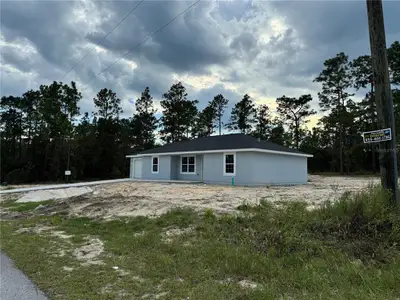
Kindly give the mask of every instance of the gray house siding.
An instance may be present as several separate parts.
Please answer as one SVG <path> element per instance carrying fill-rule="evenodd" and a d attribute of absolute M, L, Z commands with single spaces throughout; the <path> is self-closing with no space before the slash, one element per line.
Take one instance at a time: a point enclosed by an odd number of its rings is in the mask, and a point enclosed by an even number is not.
<path fill-rule="evenodd" d="M 204 165 L 203 180 L 205 183 L 220 184 L 231 184 L 233 177 L 235 184 L 241 185 L 252 185 L 252 178 L 253 174 L 252 169 L 252 152 L 237 152 L 236 155 L 236 172 L 235 176 L 224 176 L 224 153 L 216 153 L 204 154 Z"/>
<path fill-rule="evenodd" d="M 308 180 L 307 167 L 307 157 L 294 156 L 290 155 L 283 155 L 264 153 L 253 153 L 252 156 L 253 173 L 252 182 L 256 185 L 268 183 L 272 185 L 285 184 L 291 185 L 292 184 L 306 184 Z"/>
<path fill-rule="evenodd" d="M 277 185 L 306 184 L 308 179 L 307 170 L 307 157 L 253 152 L 235 152 L 236 165 L 235 176 L 230 175 L 224 176 L 224 153 L 211 153 L 196 155 L 196 174 L 181 174 L 181 156 L 177 155 L 172 156 L 166 155 L 159 156 L 159 173 L 152 173 L 152 156 L 142 157 L 142 179 L 157 180 L 176 180 L 199 181 L 211 184 L 231 184 L 233 177 L 235 185 Z"/>
<path fill-rule="evenodd" d="M 173 180 L 178 180 L 179 172 L 180 157 L 178 156 L 172 156 L 171 159 L 171 174 L 170 179 Z"/>
<path fill-rule="evenodd" d="M 171 156 L 158 156 L 159 160 L 159 162 L 158 173 L 152 173 L 152 156 L 147 156 L 149 157 L 143 157 L 142 164 L 142 179 L 166 180 L 170 180 L 171 178 Z"/>
<path fill-rule="evenodd" d="M 252 152 L 238 152 L 236 155 L 236 172 L 235 176 L 224 176 L 223 172 L 224 164 L 224 153 L 204 154 L 204 170 L 203 179 L 204 183 L 217 184 L 231 184 L 233 177 L 235 185 L 250 185 L 299 184 L 303 184 L 307 183 L 307 157 L 302 157 L 294 156 Z"/>

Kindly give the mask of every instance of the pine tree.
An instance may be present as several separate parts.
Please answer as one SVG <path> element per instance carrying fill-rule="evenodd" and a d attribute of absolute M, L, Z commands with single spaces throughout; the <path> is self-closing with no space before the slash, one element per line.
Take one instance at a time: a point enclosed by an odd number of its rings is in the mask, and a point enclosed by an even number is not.
<path fill-rule="evenodd" d="M 259 106 L 258 106 L 256 111 L 255 118 L 256 126 L 252 136 L 254 136 L 261 140 L 267 140 L 269 139 L 269 135 L 272 124 L 271 115 L 269 108 L 267 105 L 261 105 Z"/>
<path fill-rule="evenodd" d="M 298 98 L 294 98 L 283 96 L 277 99 L 278 108 L 276 109 L 281 116 L 283 120 L 284 118 L 288 124 L 290 129 L 294 132 L 294 140 L 296 149 L 299 149 L 300 142 L 301 126 L 307 123 L 308 121 L 306 118 L 312 115 L 316 114 L 316 111 L 310 108 L 310 103 L 312 99 L 311 95 L 303 95 Z"/>
<path fill-rule="evenodd" d="M 255 122 L 254 117 L 256 110 L 255 105 L 252 101 L 249 95 L 246 94 L 241 101 L 237 102 L 232 110 L 230 120 L 226 126 L 230 131 L 238 130 L 242 133 L 246 134 L 252 131 L 252 126 Z"/>
<path fill-rule="evenodd" d="M 160 129 L 161 139 L 168 143 L 180 141 L 188 139 L 193 130 L 198 112 L 196 105 L 199 101 L 195 100 L 188 100 L 185 87 L 180 82 L 172 85 L 168 92 L 163 95 L 163 99 L 160 103 L 164 110 L 161 119 L 162 129 Z"/>
<path fill-rule="evenodd" d="M 95 106 L 98 110 L 97 115 L 105 119 L 112 118 L 118 118 L 121 113 L 123 113 L 123 111 L 121 107 L 120 108 L 121 102 L 121 101 L 111 89 L 104 88 L 97 94 L 97 98 L 93 99 Z"/>
<path fill-rule="evenodd" d="M 363 132 L 368 131 L 375 130 L 378 122 L 376 106 L 374 95 L 373 73 L 372 66 L 372 61 L 370 55 L 363 55 L 353 60 L 350 64 L 352 78 L 354 83 L 353 84 L 354 88 L 357 90 L 369 88 L 369 91 L 358 105 L 358 113 L 360 128 Z M 371 144 L 366 146 L 371 150 L 372 167 L 372 171 L 375 172 L 376 170 L 376 154 L 375 149 L 376 145 Z"/>
<path fill-rule="evenodd" d="M 136 144 L 137 148 L 140 150 L 148 149 L 153 147 L 155 143 L 155 136 L 154 132 L 158 125 L 158 121 L 155 115 L 156 111 L 154 108 L 153 99 L 150 93 L 149 87 L 146 87 L 140 98 L 136 101 L 135 105 L 136 109 L 136 113 L 133 118 L 133 127 Z"/>
<path fill-rule="evenodd" d="M 269 136 L 269 141 L 280 145 L 285 146 L 288 144 L 288 135 L 285 130 L 283 121 L 278 118 L 274 118 L 271 123 L 271 126 Z"/>
<path fill-rule="evenodd" d="M 324 62 L 324 69 L 314 81 L 322 83 L 322 92 L 318 93 L 320 107 L 321 107 L 323 111 L 335 110 L 335 114 L 332 116 L 336 116 L 337 128 L 337 134 L 339 141 L 339 155 L 340 173 L 343 174 L 344 170 L 344 152 L 343 148 L 344 138 L 344 130 L 342 122 L 341 124 L 342 115 L 346 113 L 346 102 L 352 94 L 350 94 L 346 91 L 352 86 L 350 67 L 348 61 L 348 56 L 341 52 L 334 57 L 329 59 Z"/>
<path fill-rule="evenodd" d="M 391 79 L 391 83 L 396 85 L 400 85 L 400 45 L 399 41 L 395 41 L 388 49 L 388 58 L 390 75 Z"/>
<path fill-rule="evenodd" d="M 223 124 L 222 120 L 225 109 L 226 108 L 229 101 L 228 99 L 224 98 L 225 97 L 221 94 L 217 94 L 211 102 L 211 105 L 215 111 L 215 120 L 217 124 L 219 132 L 219 135 L 221 135 L 222 128 Z"/>
<path fill-rule="evenodd" d="M 213 134 L 214 133 L 214 129 L 215 127 L 214 122 L 216 118 L 216 110 L 212 104 L 213 103 L 209 103 L 199 114 L 197 119 L 197 123 L 195 131 L 196 131 L 194 135 L 200 137 L 209 136 Z"/>

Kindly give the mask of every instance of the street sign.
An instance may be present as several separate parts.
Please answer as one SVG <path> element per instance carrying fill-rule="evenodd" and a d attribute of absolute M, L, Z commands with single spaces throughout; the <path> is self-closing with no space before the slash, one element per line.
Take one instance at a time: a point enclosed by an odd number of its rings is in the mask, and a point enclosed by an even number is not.
<path fill-rule="evenodd" d="M 70 170 L 66 170 L 65 173 L 66 177 L 67 176 L 71 175 L 71 171 Z"/>
<path fill-rule="evenodd" d="M 380 142 L 389 141 L 392 139 L 391 128 L 385 128 L 387 129 L 383 129 L 372 131 L 362 133 L 364 143 L 373 143 Z"/>

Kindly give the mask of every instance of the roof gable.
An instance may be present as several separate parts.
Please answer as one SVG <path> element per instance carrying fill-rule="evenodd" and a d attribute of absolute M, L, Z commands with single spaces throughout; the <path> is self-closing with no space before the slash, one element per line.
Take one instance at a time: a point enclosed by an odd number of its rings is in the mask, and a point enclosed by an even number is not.
<path fill-rule="evenodd" d="M 137 154 L 141 156 L 155 154 L 162 154 L 186 152 L 202 152 L 206 151 L 208 152 L 226 150 L 240 150 L 249 149 L 268 150 L 272 152 L 284 152 L 289 154 L 308 155 L 295 149 L 288 148 L 268 141 L 260 141 L 256 138 L 252 136 L 243 134 L 229 134 L 225 135 L 222 135 L 203 137 L 191 140 L 173 143 L 159 147 L 143 151 Z"/>

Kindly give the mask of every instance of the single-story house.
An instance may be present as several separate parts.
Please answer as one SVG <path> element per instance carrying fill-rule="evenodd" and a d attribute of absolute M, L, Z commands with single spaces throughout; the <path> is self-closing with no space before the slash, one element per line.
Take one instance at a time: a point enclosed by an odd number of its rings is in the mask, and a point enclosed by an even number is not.
<path fill-rule="evenodd" d="M 287 185 L 304 184 L 308 182 L 307 169 L 307 158 L 312 157 L 312 155 L 266 141 L 261 141 L 251 136 L 243 134 L 229 134 L 225 135 L 203 137 L 191 140 L 173 143 L 152 149 L 146 150 L 135 155 L 127 155 L 130 160 L 130 178 L 146 180 L 173 180 L 196 181 L 212 184 L 231 184 L 233 180 L 235 185 Z"/>

